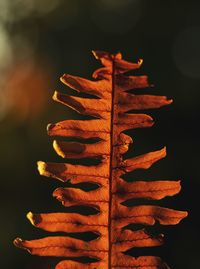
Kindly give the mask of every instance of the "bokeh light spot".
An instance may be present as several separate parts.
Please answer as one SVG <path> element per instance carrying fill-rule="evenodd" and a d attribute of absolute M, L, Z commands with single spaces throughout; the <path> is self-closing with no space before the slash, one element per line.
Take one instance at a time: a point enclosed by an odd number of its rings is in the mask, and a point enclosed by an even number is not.
<path fill-rule="evenodd" d="M 0 67 L 1 73 L 4 68 L 6 64 L 6 67 L 11 60 L 12 56 L 11 46 L 8 34 L 7 33 L 3 26 L 0 23 Z M 1 81 L 1 77 L 0 75 L 0 79 Z"/>
<path fill-rule="evenodd" d="M 30 59 L 22 62 L 15 62 L 14 65 L 9 68 L 5 76 L 5 80 L 2 86 L 1 93 L 2 98 L 0 104 L 2 108 L 0 111 L 0 116 L 1 120 L 6 120 L 10 117 L 13 122 L 22 122 L 26 120 L 30 121 L 32 119 L 37 118 L 40 114 L 45 108 L 47 103 L 48 90 L 50 86 L 50 72 L 48 68 L 47 69 L 48 64 L 45 65 L 45 68 L 39 61 L 35 62 Z"/>

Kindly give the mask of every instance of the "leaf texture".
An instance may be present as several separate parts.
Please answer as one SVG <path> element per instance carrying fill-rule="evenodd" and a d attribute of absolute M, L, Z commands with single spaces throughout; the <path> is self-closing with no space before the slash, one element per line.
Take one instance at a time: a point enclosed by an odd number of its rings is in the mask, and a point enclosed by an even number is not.
<path fill-rule="evenodd" d="M 171 104 L 173 100 L 168 100 L 165 96 L 137 95 L 128 91 L 137 89 L 150 87 L 147 76 L 128 76 L 124 74 L 128 71 L 138 69 L 142 63 L 140 59 L 137 64 L 123 60 L 121 53 L 113 54 L 96 50 L 93 55 L 104 65 L 93 73 L 94 80 L 89 80 L 79 77 L 66 74 L 61 77 L 61 81 L 66 85 L 77 92 L 90 94 L 92 98 L 86 98 L 55 92 L 53 96 L 54 100 L 82 114 L 94 117 L 89 120 L 66 120 L 53 124 L 48 124 L 48 135 L 56 138 L 53 142 L 53 147 L 57 154 L 66 160 L 62 163 L 54 163 L 38 162 L 38 169 L 40 174 L 66 183 L 66 187 L 58 187 L 52 195 L 66 207 L 66 211 L 62 213 L 48 213 L 36 214 L 29 212 L 26 216 L 34 226 L 49 232 L 64 232 L 65 236 L 51 236 L 34 240 L 24 240 L 17 238 L 14 242 L 16 246 L 26 249 L 32 254 L 42 256 L 66 257 L 57 264 L 56 269 L 74 269 L 78 268 L 89 269 L 165 269 L 169 268 L 159 257 L 151 256 L 132 257 L 126 253 L 129 249 L 135 248 L 159 246 L 163 244 L 164 234 L 152 235 L 147 232 L 145 227 L 153 225 L 157 222 L 163 225 L 175 225 L 187 216 L 187 212 L 148 204 L 148 200 L 158 200 L 177 194 L 181 189 L 180 180 L 132 181 L 127 181 L 122 177 L 127 173 L 132 172 L 138 169 L 148 169 L 156 162 L 166 157 L 166 147 L 131 158 L 125 159 L 123 154 L 127 152 L 133 141 L 131 137 L 124 133 L 127 129 L 146 128 L 153 126 L 153 120 L 149 115 L 138 113 L 139 110 L 158 108 Z M 70 159 L 84 159 L 86 158 L 98 159 L 99 163 L 95 165 L 73 164 L 69 163 Z M 146 199 L 147 204 L 127 206 L 123 203 L 135 199 Z M 144 228 L 137 230 L 129 228 L 131 224 L 142 224 Z M 59 137 L 72 138 L 71 142 L 61 141 Z M 93 186 L 92 190 L 84 189 L 84 184 Z M 84 238 L 83 234 L 93 234 L 92 238 Z M 85 214 L 80 208 L 87 208 L 89 213 Z M 88 143 L 86 139 L 95 139 L 96 142 Z M 89 261 L 85 262 L 81 258 L 86 256 Z M 83 142 L 76 142 L 79 138 Z"/>

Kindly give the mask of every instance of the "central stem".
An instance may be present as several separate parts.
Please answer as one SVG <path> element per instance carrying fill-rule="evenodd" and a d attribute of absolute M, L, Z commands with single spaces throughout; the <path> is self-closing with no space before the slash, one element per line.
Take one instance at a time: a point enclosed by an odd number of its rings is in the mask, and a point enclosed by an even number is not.
<path fill-rule="evenodd" d="M 110 156 L 110 160 L 109 179 L 109 204 L 108 223 L 108 231 L 109 239 L 108 237 L 109 242 L 108 263 L 108 269 L 111 269 L 112 265 L 111 261 L 112 247 L 112 204 L 112 181 L 113 173 L 112 175 L 114 153 L 113 148 L 114 140 L 113 142 L 114 135 L 113 137 L 114 131 L 114 113 L 115 87 L 115 66 L 114 57 L 112 54 L 112 81 L 111 79 L 112 87 L 111 107 L 110 132 L 110 152 L 111 152 Z"/>

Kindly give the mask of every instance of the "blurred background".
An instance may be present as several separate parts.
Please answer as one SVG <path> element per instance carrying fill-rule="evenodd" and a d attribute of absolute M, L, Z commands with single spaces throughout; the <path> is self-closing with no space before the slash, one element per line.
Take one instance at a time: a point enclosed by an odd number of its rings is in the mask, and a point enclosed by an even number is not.
<path fill-rule="evenodd" d="M 199 133 L 200 115 L 199 111 L 200 85 L 200 1 L 114 0 L 0 0 L 0 141 L 1 155 L 0 204 L 1 210 L 0 233 L 0 267 L 11 269 L 54 268 L 56 260 L 52 258 L 34 257 L 23 251 L 14 247 L 12 243 L 13 239 L 19 236 L 28 239 L 38 238 L 48 234 L 31 226 L 26 217 L 27 212 L 45 212 L 64 211 L 61 205 L 51 197 L 51 192 L 62 184 L 55 181 L 39 176 L 36 167 L 36 160 L 55 161 L 62 161 L 52 149 L 52 139 L 46 135 L 46 125 L 51 122 L 55 122 L 76 116 L 74 112 L 52 101 L 51 97 L 55 89 L 66 93 L 68 89 L 59 82 L 59 78 L 64 72 L 90 78 L 93 70 L 100 66 L 91 54 L 91 50 L 106 50 L 112 52 L 121 51 L 125 59 L 133 61 L 143 58 L 144 63 L 137 74 L 147 74 L 155 87 L 147 90 L 153 94 L 166 95 L 175 101 L 170 107 L 148 112 L 155 118 L 156 123 L 153 128 L 133 131 L 134 145 L 131 154 L 132 156 L 161 148 L 166 144 L 169 156 L 145 172 L 138 172 L 133 176 L 142 179 L 182 179 L 183 190 L 179 195 L 161 202 L 169 207 L 190 211 L 189 217 L 175 227 L 165 227 L 166 237 L 166 245 L 155 249 L 145 250 L 145 254 L 158 254 L 174 269 L 199 269 L 199 247 L 200 235 L 198 230 L 200 223 L 198 202 L 200 182 L 199 177 Z"/>

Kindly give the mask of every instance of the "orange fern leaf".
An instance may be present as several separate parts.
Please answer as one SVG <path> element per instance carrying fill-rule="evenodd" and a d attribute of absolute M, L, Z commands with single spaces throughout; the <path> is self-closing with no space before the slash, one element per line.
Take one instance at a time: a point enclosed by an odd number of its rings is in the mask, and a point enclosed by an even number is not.
<path fill-rule="evenodd" d="M 74 90 L 92 95 L 92 98 L 85 98 L 55 92 L 53 99 L 73 109 L 79 113 L 94 117 L 89 120 L 68 120 L 48 125 L 48 135 L 58 137 L 80 138 L 85 142 L 67 142 L 55 140 L 53 146 L 57 154 L 66 159 L 75 158 L 94 158 L 99 159 L 99 164 L 90 166 L 66 163 L 52 163 L 38 162 L 39 174 L 66 182 L 71 183 L 64 188 L 58 188 L 52 193 L 65 207 L 74 208 L 74 212 L 34 214 L 30 212 L 27 216 L 34 226 L 50 232 L 65 232 L 66 236 L 53 236 L 30 241 L 18 239 L 14 241 L 15 245 L 27 249 L 31 254 L 43 256 L 50 256 L 67 257 L 56 265 L 56 269 L 76 268 L 91 269 L 126 269 L 132 268 L 143 269 L 167 269 L 168 267 L 160 258 L 152 256 L 142 256 L 136 259 L 125 252 L 131 248 L 159 246 L 163 244 L 163 234 L 153 236 L 144 229 L 132 230 L 129 224 L 154 225 L 156 221 L 163 225 L 173 225 L 178 223 L 187 216 L 187 212 L 151 205 L 145 205 L 125 206 L 125 202 L 131 199 L 143 198 L 154 200 L 159 200 L 167 196 L 172 196 L 178 193 L 181 189 L 179 180 L 175 181 L 164 180 L 154 181 L 140 181 L 128 182 L 123 179 L 123 175 L 138 169 L 147 169 L 155 163 L 166 156 L 166 148 L 147 153 L 133 158 L 125 159 L 123 154 L 127 152 L 133 139 L 124 133 L 125 130 L 150 127 L 153 125 L 153 120 L 149 115 L 136 113 L 137 110 L 156 108 L 171 104 L 172 100 L 168 100 L 165 96 L 141 95 L 132 94 L 127 90 L 148 87 L 149 85 L 147 76 L 124 76 L 125 72 L 139 68 L 142 63 L 142 59 L 135 63 L 131 63 L 122 59 L 121 53 L 111 54 L 105 52 L 95 51 L 94 55 L 104 66 L 93 73 L 93 81 L 66 74 L 60 79 L 63 83 Z M 77 205 L 92 210 L 87 215 L 77 209 Z M 94 235 L 90 240 L 84 240 L 81 234 L 90 232 Z M 83 188 L 83 184 L 87 182 L 93 186 L 90 191 Z M 83 263 L 80 257 L 89 257 L 89 262 Z M 86 139 L 95 139 L 99 141 L 88 144 Z M 133 109 L 135 113 L 130 113 Z"/>

